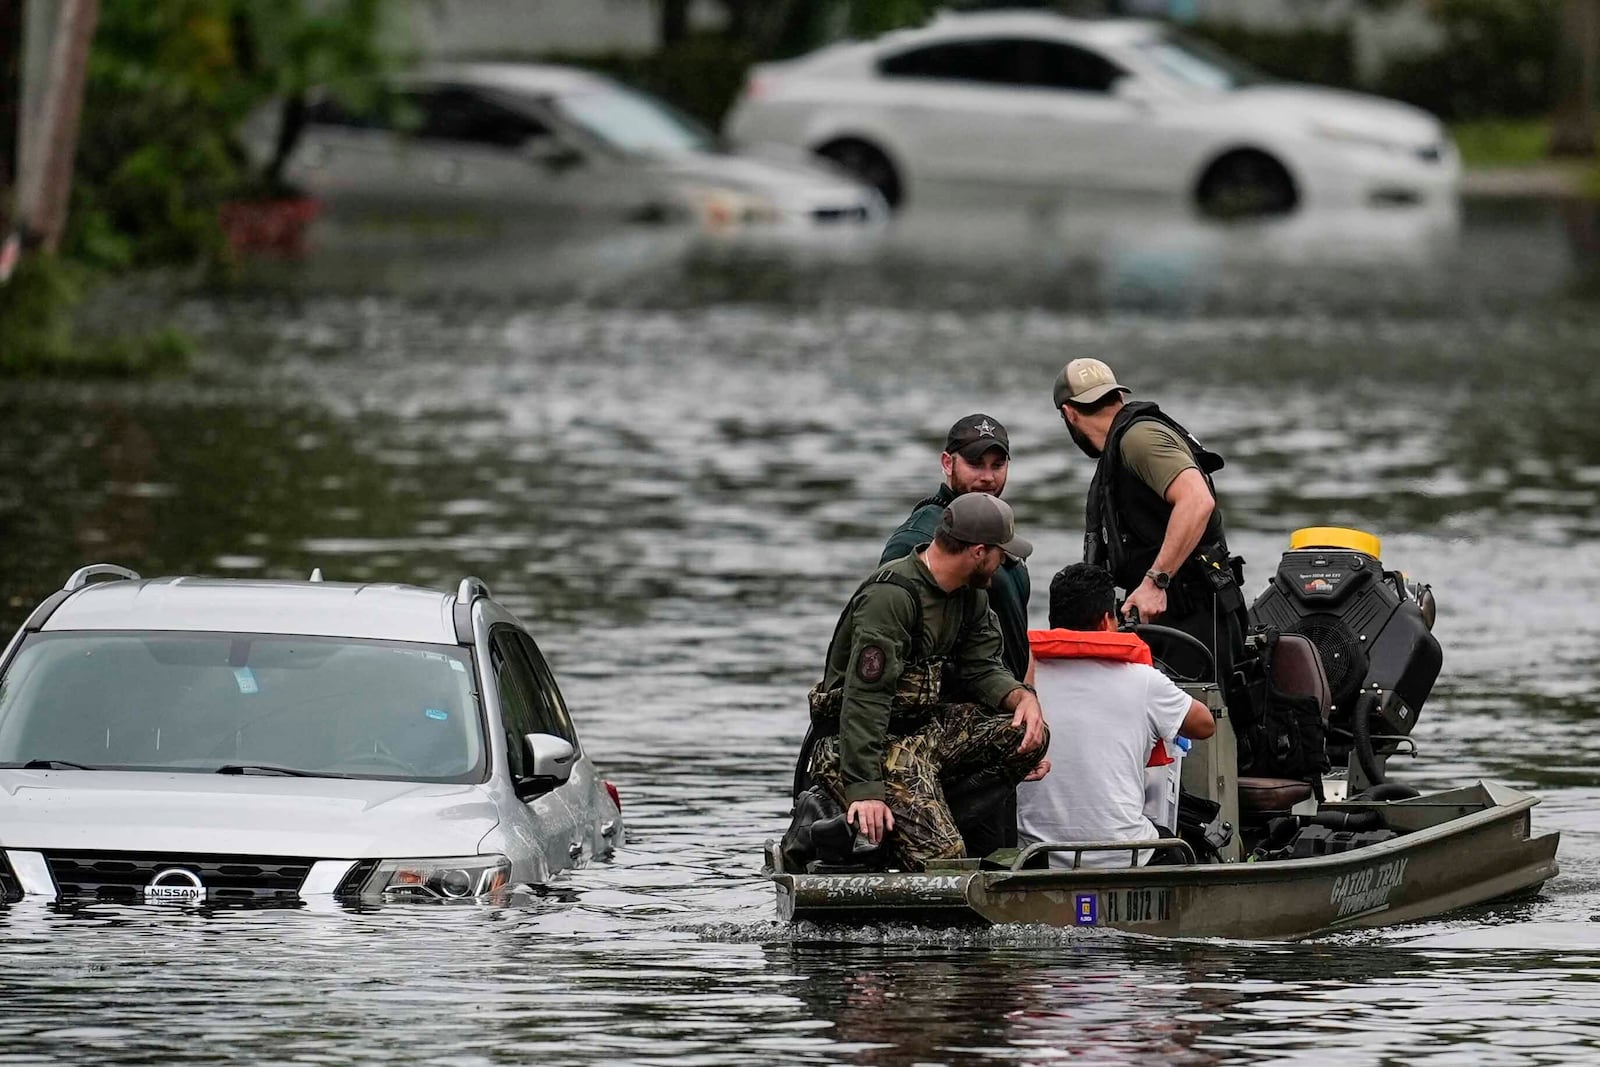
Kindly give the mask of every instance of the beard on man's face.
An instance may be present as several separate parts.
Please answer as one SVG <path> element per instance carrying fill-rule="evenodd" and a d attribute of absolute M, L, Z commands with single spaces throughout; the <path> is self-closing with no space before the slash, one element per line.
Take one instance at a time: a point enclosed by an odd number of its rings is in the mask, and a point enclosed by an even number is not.
<path fill-rule="evenodd" d="M 1097 459 L 1102 455 L 1102 450 L 1094 446 L 1090 440 L 1078 429 L 1069 421 L 1066 424 L 1069 434 L 1074 442 L 1089 458 Z"/>

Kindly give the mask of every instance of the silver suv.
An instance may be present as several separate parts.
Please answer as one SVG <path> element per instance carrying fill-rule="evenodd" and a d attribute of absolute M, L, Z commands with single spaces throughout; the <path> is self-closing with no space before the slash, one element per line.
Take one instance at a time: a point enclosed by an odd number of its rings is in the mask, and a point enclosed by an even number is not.
<path fill-rule="evenodd" d="M 183 577 L 146 580 L 120 567 L 100 563 L 82 568 L 34 611 L 0 657 L 0 900 L 32 895 L 72 901 L 292 904 L 317 898 L 372 902 L 495 898 L 612 851 L 623 839 L 620 801 L 585 755 L 551 671 L 523 626 L 474 578 L 463 579 L 455 595 L 406 586 L 277 581 Z"/>

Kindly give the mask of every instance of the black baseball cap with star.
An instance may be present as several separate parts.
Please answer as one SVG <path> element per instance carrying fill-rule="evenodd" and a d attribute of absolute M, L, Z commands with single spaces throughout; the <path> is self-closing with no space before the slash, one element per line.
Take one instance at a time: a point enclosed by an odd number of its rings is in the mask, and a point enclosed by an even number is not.
<path fill-rule="evenodd" d="M 975 461 L 992 448 L 997 448 L 1009 458 L 1009 438 L 1006 430 L 998 421 L 982 413 L 978 413 L 961 418 L 949 430 L 944 451 L 951 454 L 959 454 L 969 461 Z"/>

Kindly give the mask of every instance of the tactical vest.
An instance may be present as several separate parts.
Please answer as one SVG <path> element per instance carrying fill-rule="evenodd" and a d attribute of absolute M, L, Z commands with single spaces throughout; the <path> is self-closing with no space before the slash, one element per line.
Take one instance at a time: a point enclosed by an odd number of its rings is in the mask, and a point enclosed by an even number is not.
<path fill-rule="evenodd" d="M 871 586 L 885 582 L 902 589 L 911 597 L 913 608 L 911 643 L 891 705 L 890 733 L 910 732 L 926 722 L 931 709 L 941 702 L 945 668 L 955 645 L 934 651 L 925 648 L 921 593 L 916 581 L 897 572 L 884 569 L 870 577 L 855 591 L 841 614 L 829 643 L 825 661 L 831 663 L 835 645 L 858 598 Z M 808 695 L 812 727 L 817 736 L 833 736 L 839 733 L 844 690 L 842 686 L 825 689 L 825 679 L 813 686 Z M 980 604 L 976 589 L 964 588 L 960 594 L 963 599 L 961 623 L 956 638 L 976 622 Z"/>
<path fill-rule="evenodd" d="M 1176 432 L 1187 443 L 1212 495 L 1216 496 L 1211 474 L 1225 464 L 1220 456 L 1204 447 L 1190 432 L 1151 401 L 1126 402 L 1112 423 L 1088 493 L 1086 512 L 1085 561 L 1108 569 L 1117 585 L 1130 592 L 1139 586 L 1154 563 L 1164 540 L 1172 507 L 1164 498 L 1139 479 L 1122 459 L 1121 444 L 1128 430 L 1139 421 L 1156 420 Z M 1174 577 L 1179 588 L 1204 579 L 1199 556 L 1226 561 L 1228 556 L 1220 508 L 1214 508 L 1197 548 Z"/>

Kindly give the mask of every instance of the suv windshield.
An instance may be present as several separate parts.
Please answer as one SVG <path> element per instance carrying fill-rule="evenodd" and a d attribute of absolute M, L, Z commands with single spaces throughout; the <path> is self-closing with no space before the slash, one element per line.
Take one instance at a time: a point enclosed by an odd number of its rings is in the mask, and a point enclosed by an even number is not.
<path fill-rule="evenodd" d="M 127 769 L 266 774 L 283 773 L 438 782 L 475 782 L 483 779 L 484 740 L 469 651 L 451 646 L 293 636 L 201 633 L 70 631 L 29 635 L 0 682 L 0 766 L 75 764 L 94 769 Z"/>
<path fill-rule="evenodd" d="M 1212 90 L 1226 91 L 1270 81 L 1268 76 L 1209 44 L 1168 32 L 1140 41 L 1136 46 L 1140 54 L 1152 61 L 1166 74 L 1189 85 Z"/>
<path fill-rule="evenodd" d="M 653 156 L 667 156 L 714 150 L 714 138 L 692 120 L 658 100 L 617 87 L 561 95 L 554 102 L 556 108 L 572 122 L 607 143 L 625 152 Z"/>

